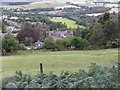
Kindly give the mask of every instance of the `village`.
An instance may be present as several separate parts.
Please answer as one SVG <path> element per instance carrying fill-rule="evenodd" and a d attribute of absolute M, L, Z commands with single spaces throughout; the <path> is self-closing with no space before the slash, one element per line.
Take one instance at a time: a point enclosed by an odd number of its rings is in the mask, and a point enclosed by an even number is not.
<path fill-rule="evenodd" d="M 0 21 L 4 20 L 9 26 L 8 26 L 5 28 L 7 32 L 5 33 L 0 33 L 0 38 L 4 38 L 8 33 L 12 33 L 10 34 L 12 35 L 16 38 L 18 33 L 21 31 L 21 25 L 14 21 L 11 20 L 16 20 L 20 18 L 16 17 L 12 17 L 8 20 L 7 21 L 7 16 L 4 15 L 0 17 Z M 65 31 L 53 30 L 55 31 L 48 31 L 47 34 L 48 36 L 53 38 L 55 40 L 62 38 L 65 38 L 67 36 L 72 36 L 73 38 L 73 31 L 69 30 Z M 33 47 L 36 49 L 41 47 L 43 43 L 44 42 L 42 42 L 38 40 L 38 41 L 33 44 Z M 30 46 L 26 46 L 24 47 L 28 50 L 33 49 L 29 47 Z M 53 17 L 53 19 L 57 19 L 55 18 L 59 19 L 57 18 L 61 19 L 61 17 Z M 33 25 L 34 25 L 37 23 L 35 22 L 30 23 Z M 41 21 L 40 23 L 42 24 Z"/>
<path fill-rule="evenodd" d="M 4 15 L 0 16 L 0 21 L 2 22 L 4 21 L 6 25 L 4 28 L 6 32 L 2 33 L 0 33 L 0 38 L 4 38 L 7 34 L 8 33 L 10 33 L 16 38 L 19 32 L 21 32 L 23 26 L 21 26 L 27 22 L 31 24 L 32 26 L 36 26 L 37 24 L 38 23 L 45 27 L 48 26 L 49 30 L 45 31 L 45 37 L 44 39 L 47 37 L 52 37 L 53 40 L 61 39 L 62 38 L 66 38 L 68 36 L 74 37 L 75 30 L 74 29 L 76 28 L 71 28 L 70 25 L 68 29 L 68 26 L 64 23 L 54 22 L 48 21 L 51 20 L 59 20 L 67 18 L 73 20 L 77 23 L 81 25 L 86 25 L 83 23 L 86 23 L 81 21 L 76 18 L 75 20 L 73 14 L 72 18 L 67 15 L 63 16 L 62 14 L 64 14 L 66 12 L 70 12 L 75 10 L 76 16 L 79 11 L 80 10 L 83 14 L 79 16 L 81 17 L 79 18 L 83 18 L 84 17 L 84 12 L 89 10 L 89 8 L 85 6 L 81 6 L 78 4 L 74 2 L 66 2 L 66 6 L 58 7 L 55 8 L 55 12 L 54 9 L 53 8 L 48 8 L 46 10 L 48 9 L 48 11 L 40 11 L 38 9 L 32 9 L 24 10 L 29 12 L 27 14 L 23 13 L 22 14 L 18 14 L 14 11 L 18 11 L 23 12 L 25 11 L 21 9 L 12 9 L 12 10 L 14 14 L 12 14 L 8 11 L 12 11 L 11 10 L 3 8 L 3 11 Z M 81 3 L 90 5 L 91 4 L 100 5 L 104 7 L 106 6 L 106 8 L 102 8 L 109 13 L 118 13 L 118 11 L 116 10 L 114 11 L 113 9 L 119 8 L 115 5 L 117 4 L 113 4 L 110 2 L 105 2 L 107 3 L 101 2 L 96 2 L 86 1 Z M 102 15 L 103 11 L 100 6 L 100 8 L 102 13 L 96 12 L 96 14 L 93 10 L 93 13 L 87 14 L 86 15 L 86 16 L 88 19 L 89 22 L 89 18 L 93 17 L 94 18 L 93 16 L 100 17 L 98 16 Z M 36 49 L 39 48 L 43 45 L 43 42 L 44 40 L 39 40 L 35 42 L 31 45 Z M 51 16 L 47 17 L 49 19 L 45 19 L 41 16 L 41 17 L 39 16 L 42 15 L 42 14 L 50 15 Z M 31 46 L 23 46 L 28 50 L 32 49 Z M 92 10 L 97 9 L 96 11 L 100 9 L 96 7 Z M 77 27 L 82 27 L 81 29 L 84 27 L 82 26 L 77 25 Z M 112 6 L 107 6 L 107 4 L 112 4 Z M 61 12 L 61 16 L 57 16 L 57 14 L 60 14 Z M 38 2 L 34 3 L 32 4 L 37 4 Z M 40 9 L 41 10 L 45 10 L 44 9 Z M 50 12 L 49 9 L 51 9 Z M 51 11 L 52 9 L 54 10 L 52 11 Z M 34 13 L 37 12 L 37 14 Z M 38 16 L 33 16 L 36 15 Z M 90 8 L 92 9 L 92 7 Z M 84 21 L 84 19 L 82 20 Z"/>

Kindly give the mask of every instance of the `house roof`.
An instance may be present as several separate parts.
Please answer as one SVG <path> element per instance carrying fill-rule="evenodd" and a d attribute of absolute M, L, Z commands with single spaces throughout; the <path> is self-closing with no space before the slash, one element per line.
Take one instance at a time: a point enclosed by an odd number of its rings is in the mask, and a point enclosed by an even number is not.
<path fill-rule="evenodd" d="M 51 31 L 49 32 L 49 36 L 50 36 L 55 40 L 60 38 L 64 38 L 69 35 L 72 36 L 73 36 L 73 31 L 69 30 L 67 31 Z"/>

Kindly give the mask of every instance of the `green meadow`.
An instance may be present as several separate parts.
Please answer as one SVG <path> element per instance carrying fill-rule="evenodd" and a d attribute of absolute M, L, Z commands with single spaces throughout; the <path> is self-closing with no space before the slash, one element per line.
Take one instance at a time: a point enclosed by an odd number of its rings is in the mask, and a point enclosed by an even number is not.
<path fill-rule="evenodd" d="M 77 25 L 75 21 L 67 19 L 68 18 L 64 18 L 62 19 L 51 19 L 51 21 L 56 22 L 62 22 L 64 24 L 65 23 L 68 27 L 69 28 L 77 28 L 78 26 L 83 28 L 83 26 Z"/>
<path fill-rule="evenodd" d="M 83 69 L 87 70 L 87 68 L 91 63 L 92 62 L 102 65 L 107 66 L 111 66 L 113 60 L 118 60 L 118 50 L 116 49 L 104 49 L 100 50 L 87 50 L 73 51 L 69 51 L 51 52 L 40 52 L 40 51 L 32 53 L 23 54 L 19 55 L 7 56 L 1 56 L 2 60 L 1 59 L 0 61 L 2 61 L 2 71 L 3 77 L 13 75 L 15 74 L 15 71 L 20 70 L 24 73 L 34 74 L 38 72 L 39 72 L 39 64 L 42 63 L 43 63 L 44 73 L 50 73 L 48 72 L 52 71 L 57 74 L 58 74 L 62 71 L 66 71 L 73 72 L 80 70 L 78 69 Z"/>

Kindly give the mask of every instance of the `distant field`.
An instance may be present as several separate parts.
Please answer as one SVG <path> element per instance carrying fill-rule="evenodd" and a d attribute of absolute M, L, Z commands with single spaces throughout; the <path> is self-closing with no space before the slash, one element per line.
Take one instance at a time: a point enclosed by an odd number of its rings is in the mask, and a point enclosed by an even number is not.
<path fill-rule="evenodd" d="M 15 8 L 13 9 L 19 8 L 23 8 L 20 6 L 16 6 L 6 5 L 2 6 L 4 5 L 0 5 L 0 9 L 1 7 L 5 8 L 12 9 Z"/>
<path fill-rule="evenodd" d="M 64 24 L 65 23 L 68 27 L 69 28 L 77 28 L 79 26 L 79 27 L 83 27 L 83 26 L 77 25 L 75 21 L 64 18 L 62 19 L 51 19 L 51 21 L 56 22 L 62 22 Z"/>
<path fill-rule="evenodd" d="M 110 66 L 112 65 L 111 61 L 114 60 L 118 60 L 118 50 L 116 49 L 106 49 L 102 50 L 94 50 L 76 51 L 70 51 L 52 52 L 42 52 L 30 53 L 22 55 L 10 56 L 6 56 L 2 57 L 2 65 L 3 77 L 5 76 L 9 76 L 14 74 L 16 70 L 20 70 L 24 72 L 25 73 L 29 73 L 34 74 L 38 72 L 39 72 L 39 63 L 43 63 L 44 71 L 45 73 L 49 73 L 50 71 L 54 71 L 54 73 L 58 74 L 62 71 L 67 71 L 74 72 L 79 70 L 80 69 L 86 69 L 87 71 L 87 66 L 90 65 L 91 62 L 94 62 L 101 65 Z M 0 61 L 1 63 L 1 59 Z"/>
<path fill-rule="evenodd" d="M 111 8 L 112 7 L 119 7 L 119 5 L 117 4 L 108 4 L 104 6 L 109 7 Z"/>
<path fill-rule="evenodd" d="M 105 13 L 95 13 L 91 14 L 85 14 L 88 16 L 98 16 L 103 14 Z"/>
<path fill-rule="evenodd" d="M 114 13 L 112 12 L 118 13 L 119 12 L 118 8 L 112 8 L 109 12 L 110 13 Z"/>
<path fill-rule="evenodd" d="M 34 3 L 23 5 L 10 5 L 0 6 L 0 7 L 11 8 L 20 8 L 29 9 L 42 8 L 54 8 L 68 5 L 64 3 L 50 2 L 34 2 Z"/>
<path fill-rule="evenodd" d="M 61 3 L 49 2 L 34 2 L 36 3 L 32 3 L 27 5 L 23 5 L 24 7 L 29 8 L 54 8 L 60 6 L 65 6 L 66 4 L 65 3 Z"/>
<path fill-rule="evenodd" d="M 71 2 L 79 4 L 79 5 L 92 7 L 95 6 L 95 7 L 98 6 L 103 6 L 101 5 L 97 5 L 89 3 L 87 3 L 89 4 L 82 2 L 86 0 L 80 0 L 82 1 L 76 0 L 60 0 L 62 1 L 56 0 L 46 0 L 48 1 L 44 1 L 36 2 L 24 5 L 3 5 L 5 6 L 1 5 L 0 6 L 0 7 L 11 8 L 22 8 L 26 9 L 24 8 L 29 9 L 42 8 L 53 8 L 62 7 L 69 6 L 65 3 L 68 1 L 72 1 Z M 72 5 L 72 7 L 73 7 L 73 6 Z"/>
<path fill-rule="evenodd" d="M 96 5 L 93 3 L 84 3 L 78 2 L 77 4 L 81 5 L 82 6 L 95 7 L 102 7 L 103 5 L 102 4 Z"/>

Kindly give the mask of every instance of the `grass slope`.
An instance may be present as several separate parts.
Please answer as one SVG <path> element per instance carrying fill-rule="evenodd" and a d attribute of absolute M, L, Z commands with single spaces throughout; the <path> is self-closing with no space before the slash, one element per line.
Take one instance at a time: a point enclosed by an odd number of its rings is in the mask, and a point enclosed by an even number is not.
<path fill-rule="evenodd" d="M 77 28 L 79 26 L 79 27 L 83 27 L 83 26 L 77 25 L 75 21 L 64 18 L 62 19 L 51 19 L 51 21 L 56 22 L 62 22 L 64 24 L 65 23 L 68 27 L 69 28 Z"/>
<path fill-rule="evenodd" d="M 12 75 L 16 72 L 14 71 L 20 70 L 24 72 L 24 73 L 28 73 L 33 74 L 38 72 L 39 70 L 39 63 L 43 63 L 44 71 L 45 73 L 49 73 L 50 71 L 54 71 L 54 73 L 58 74 L 62 71 L 67 71 L 74 72 L 80 69 L 86 69 L 87 66 L 90 65 L 91 62 L 95 62 L 95 63 L 108 66 L 112 65 L 111 61 L 114 60 L 118 60 L 118 50 L 116 49 L 106 49 L 102 50 L 96 50 L 78 51 L 70 51 L 52 52 L 44 52 L 32 53 L 23 55 L 11 56 L 6 56 L 2 57 L 2 61 L 3 77 L 7 76 Z"/>

